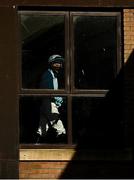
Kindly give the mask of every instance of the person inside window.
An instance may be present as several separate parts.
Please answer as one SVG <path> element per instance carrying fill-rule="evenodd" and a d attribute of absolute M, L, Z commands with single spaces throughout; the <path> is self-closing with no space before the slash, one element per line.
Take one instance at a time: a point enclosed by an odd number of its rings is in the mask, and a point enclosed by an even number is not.
<path fill-rule="evenodd" d="M 42 101 L 42 103 L 40 109 L 40 118 L 39 127 L 37 133 L 39 134 L 38 143 L 48 142 L 52 143 L 59 142 L 63 141 L 65 139 L 66 131 L 63 124 L 62 120 L 60 119 L 60 115 L 59 108 L 62 106 L 63 102 L 63 98 L 58 96 L 45 96 Z M 40 84 L 40 88 L 43 89 L 51 89 L 58 90 L 59 88 L 59 83 L 58 78 L 60 70 L 63 68 L 64 59 L 62 56 L 58 55 L 53 55 L 49 57 L 48 62 L 48 68 L 43 74 L 41 78 Z"/>

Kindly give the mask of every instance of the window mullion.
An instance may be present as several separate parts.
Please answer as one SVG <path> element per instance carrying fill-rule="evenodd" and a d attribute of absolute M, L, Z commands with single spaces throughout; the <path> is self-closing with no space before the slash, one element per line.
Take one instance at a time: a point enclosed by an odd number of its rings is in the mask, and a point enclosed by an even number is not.
<path fill-rule="evenodd" d="M 68 113 L 67 111 L 68 117 L 67 116 L 68 121 L 68 129 L 67 127 L 68 134 L 67 132 L 68 136 L 68 144 L 72 144 L 72 96 L 69 95 L 68 97 L 67 108 Z"/>

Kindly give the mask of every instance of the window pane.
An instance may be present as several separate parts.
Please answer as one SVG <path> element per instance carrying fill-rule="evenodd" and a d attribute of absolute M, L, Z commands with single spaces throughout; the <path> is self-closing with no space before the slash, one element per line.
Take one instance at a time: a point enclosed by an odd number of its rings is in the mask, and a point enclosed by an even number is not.
<path fill-rule="evenodd" d="M 110 85 L 116 74 L 117 48 L 117 18 L 113 16 L 75 16 L 73 20 L 74 20 L 74 44 L 75 48 L 74 52 L 75 66 L 75 88 L 80 89 L 108 89 Z"/>
<path fill-rule="evenodd" d="M 66 98 L 64 97 L 54 97 L 50 96 L 44 97 L 30 96 L 20 97 L 20 143 L 49 143 L 66 143 L 67 139 L 67 120 L 66 105 L 67 107 Z"/>
<path fill-rule="evenodd" d="M 102 100 L 102 98 L 98 98 L 82 97 L 73 97 L 72 106 L 72 116 L 73 132 L 73 142 L 76 143 L 79 139 L 82 136 L 87 132 L 85 132 L 88 126 L 91 133 L 91 130 L 94 130 L 89 128 L 94 128 L 89 125 L 92 123 L 93 119 L 93 113 L 97 112 L 97 107 L 98 109 Z"/>
<path fill-rule="evenodd" d="M 65 34 L 65 24 L 64 15 L 50 15 L 40 14 L 39 12 L 35 12 L 31 13 L 32 12 L 28 13 L 20 13 L 21 28 L 22 46 L 22 88 L 40 88 L 47 89 L 39 85 L 41 84 L 40 83 L 41 79 L 43 73 L 48 69 L 48 60 L 51 55 L 59 54 L 60 55 L 64 58 L 65 50 L 65 42 L 64 38 Z M 62 86 L 59 86 L 59 88 L 64 88 L 64 72 L 63 67 L 61 72 L 62 76 Z"/>
<path fill-rule="evenodd" d="M 106 148 L 110 147 L 114 148 L 117 146 L 122 146 L 124 142 L 124 131 L 123 112 L 122 101 L 112 100 L 111 95 L 107 97 L 74 97 L 72 103 L 72 117 L 73 137 L 73 141 L 74 143 L 78 143 L 79 146 L 93 148 L 97 147 L 102 148 Z"/>

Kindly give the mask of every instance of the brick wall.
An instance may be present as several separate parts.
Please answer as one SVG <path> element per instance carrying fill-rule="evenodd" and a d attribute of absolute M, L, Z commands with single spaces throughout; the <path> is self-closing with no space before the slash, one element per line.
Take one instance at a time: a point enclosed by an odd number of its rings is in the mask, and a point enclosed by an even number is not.
<path fill-rule="evenodd" d="M 134 121 L 133 123 L 134 115 L 133 111 L 134 103 L 134 86 L 132 82 L 134 82 L 134 71 L 132 62 L 128 63 L 128 66 L 127 63 L 130 59 L 131 61 L 130 56 L 134 47 L 134 9 L 124 9 L 124 19 L 123 17 L 124 23 L 124 62 L 125 60 L 127 66 L 125 72 L 125 105 L 126 119 L 128 119 L 127 123 L 126 124 L 129 128 L 130 145 L 132 143 L 133 139 L 133 133 Z M 47 161 L 49 162 L 44 161 L 40 162 L 38 161 L 34 162 L 30 161 L 26 161 L 24 162 L 20 162 L 20 178 L 24 178 L 31 179 L 29 178 L 48 179 L 58 179 L 64 171 L 68 163 L 69 162 L 62 162 L 64 161 L 59 162 L 55 162 Z M 79 162 L 79 166 L 80 168 L 80 164 Z M 123 172 L 125 171 L 120 170 Z"/>
<path fill-rule="evenodd" d="M 62 162 L 34 162 L 31 161 L 27 162 L 21 162 L 20 165 L 20 178 L 25 179 L 85 179 L 94 178 L 98 179 L 103 178 L 123 178 L 134 178 L 133 171 L 133 167 L 129 162 L 125 161 L 117 162 L 119 161 L 112 162 L 112 163 L 108 161 L 109 162 L 95 161 L 77 161 L 69 162 L 71 163 L 60 161 Z"/>
<path fill-rule="evenodd" d="M 132 51 L 133 48 L 134 50 L 134 9 L 124 9 L 124 58 L 125 62 L 127 61 Z"/>
<path fill-rule="evenodd" d="M 36 162 L 30 161 L 28 162 L 20 162 L 20 178 L 33 179 L 31 178 L 46 179 L 58 179 L 62 173 L 63 173 L 66 166 L 67 166 L 68 162 L 60 161 L 62 162 L 38 162 L 40 161 Z"/>
<path fill-rule="evenodd" d="M 127 136 L 128 134 L 127 141 L 128 145 L 134 147 L 134 141 L 133 143 L 134 133 L 134 94 L 134 9 L 125 9 L 124 12 L 124 57 L 125 61 L 124 68 L 124 102 L 125 104 L 124 109 L 126 122 Z"/>

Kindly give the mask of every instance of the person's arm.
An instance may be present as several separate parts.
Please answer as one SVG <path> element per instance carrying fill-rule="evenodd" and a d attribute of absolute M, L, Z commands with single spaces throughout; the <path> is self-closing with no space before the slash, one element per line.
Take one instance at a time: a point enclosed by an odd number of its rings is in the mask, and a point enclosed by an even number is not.
<path fill-rule="evenodd" d="M 59 119 L 59 114 L 58 113 L 54 113 L 53 114 L 51 105 L 52 101 L 52 97 L 44 97 L 42 103 L 40 110 L 41 116 L 47 117 L 46 118 L 49 124 L 50 121 L 57 120 Z"/>
<path fill-rule="evenodd" d="M 40 88 L 43 89 L 53 89 L 53 79 L 49 71 L 47 71 L 42 75 L 40 83 Z"/>

